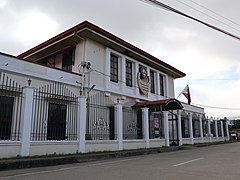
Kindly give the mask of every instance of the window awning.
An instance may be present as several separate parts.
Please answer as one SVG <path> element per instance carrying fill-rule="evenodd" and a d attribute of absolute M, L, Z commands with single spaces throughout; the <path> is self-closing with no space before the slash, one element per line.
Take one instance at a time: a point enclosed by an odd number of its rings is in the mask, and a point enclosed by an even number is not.
<path fill-rule="evenodd" d="M 173 98 L 169 99 L 160 100 L 152 101 L 148 101 L 136 103 L 133 107 L 136 108 L 148 107 L 155 106 L 160 106 L 158 105 L 162 106 L 162 110 L 168 111 L 171 110 L 176 110 L 183 109 L 183 107 L 181 103 L 177 99 Z"/>

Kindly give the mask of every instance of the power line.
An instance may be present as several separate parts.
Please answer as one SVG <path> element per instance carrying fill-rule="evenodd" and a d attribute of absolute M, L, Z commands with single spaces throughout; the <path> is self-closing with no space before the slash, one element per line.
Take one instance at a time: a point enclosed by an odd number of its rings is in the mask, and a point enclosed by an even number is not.
<path fill-rule="evenodd" d="M 177 80 L 182 80 L 197 81 L 239 81 L 240 79 L 240 78 L 233 78 L 227 79 L 229 78 L 223 78 L 209 79 L 189 79 L 181 78 L 183 79 L 179 79 Z"/>
<path fill-rule="evenodd" d="M 193 20 L 210 28 L 222 33 L 238 40 L 240 40 L 240 37 L 231 33 L 220 28 L 203 21 L 196 18 L 187 14 L 176 9 L 163 3 L 156 0 L 141 0 L 139 1 L 143 1 L 147 3 L 155 5 L 164 9 L 168 10 L 185 17 Z"/>
<path fill-rule="evenodd" d="M 199 7 L 203 7 L 202 8 L 207 10 L 212 13 L 228 21 L 240 27 L 240 24 L 239 24 L 232 20 L 218 13 L 217 13 L 210 9 L 192 0 L 188 0 L 195 4 L 199 6 Z"/>
<path fill-rule="evenodd" d="M 215 106 L 205 105 L 194 103 L 193 104 L 195 105 L 209 108 L 215 109 L 228 110 L 240 110 L 240 108 L 238 107 L 234 108 L 220 107 Z"/>
<path fill-rule="evenodd" d="M 186 3 L 183 2 L 179 0 L 175 0 L 178 2 L 185 5 L 186 6 L 204 15 L 220 23 L 233 29 L 239 32 L 240 32 L 240 30 L 232 26 L 231 26 L 228 24 L 216 18 L 211 16 L 206 13 L 199 10 L 191 6 Z"/>
<path fill-rule="evenodd" d="M 227 116 L 225 116 L 219 115 L 211 113 L 207 111 L 205 111 L 206 113 L 211 115 L 224 118 L 225 117 Z"/>

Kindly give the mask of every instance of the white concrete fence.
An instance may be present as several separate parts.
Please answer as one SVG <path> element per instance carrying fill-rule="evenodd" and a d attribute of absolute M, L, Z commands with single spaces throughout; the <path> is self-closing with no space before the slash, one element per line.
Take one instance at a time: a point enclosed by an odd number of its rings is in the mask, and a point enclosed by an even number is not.
<path fill-rule="evenodd" d="M 85 140 L 86 128 L 86 97 L 82 96 L 78 98 L 77 121 L 77 129 L 78 135 L 77 141 L 31 141 L 32 113 L 33 115 L 34 88 L 27 86 L 22 89 L 24 94 L 22 104 L 21 129 L 21 142 L 12 141 L 0 141 L 0 157 L 14 156 L 19 155 L 23 156 L 36 155 L 40 155 L 58 153 L 77 153 L 75 152 L 83 153 L 93 151 L 113 151 L 127 149 L 150 148 L 165 146 L 169 146 L 169 133 L 168 112 L 166 111 L 163 112 L 164 116 L 165 139 L 149 139 L 149 108 L 142 108 L 143 139 L 129 140 L 123 140 L 123 120 L 122 111 L 123 107 L 122 104 L 118 103 L 115 106 L 116 113 L 117 131 L 117 140 Z M 178 111 L 178 119 L 179 127 L 178 131 L 179 139 L 179 145 L 188 144 L 219 141 L 229 140 L 229 136 L 224 137 L 223 122 L 220 120 L 221 126 L 222 137 L 218 137 L 218 130 L 217 121 L 214 121 L 215 125 L 216 137 L 212 137 L 211 133 L 210 120 L 208 120 L 208 135 L 204 138 L 202 127 L 202 116 L 199 116 L 200 130 L 200 138 L 194 138 L 193 135 L 192 116 L 190 112 L 189 115 L 190 138 L 182 138 L 181 125 L 181 111 Z M 228 132 L 228 128 L 226 127 L 226 128 Z"/>
<path fill-rule="evenodd" d="M 149 108 L 146 107 L 142 108 L 142 139 L 123 139 L 123 105 L 119 103 L 114 104 L 115 116 L 115 122 L 116 138 L 113 140 L 86 140 L 86 121 L 87 117 L 86 101 L 87 97 L 83 96 L 77 96 L 79 92 L 80 86 L 78 83 L 80 76 L 76 74 L 73 74 L 26 62 L 17 60 L 13 57 L 1 56 L 0 70 L 0 74 L 6 74 L 8 78 L 9 82 L 18 82 L 23 88 L 21 99 L 20 110 L 21 118 L 16 118 L 17 125 L 14 124 L 14 128 L 19 125 L 19 138 L 15 139 L 0 139 L 0 158 L 5 157 L 13 157 L 18 155 L 23 156 L 28 156 L 53 154 L 83 153 L 97 151 L 113 151 L 129 149 L 151 148 L 165 146 L 169 146 L 169 121 L 168 117 L 169 112 L 163 111 L 164 138 L 159 138 L 151 139 L 149 135 Z M 67 85 L 76 95 L 76 102 L 77 106 L 76 113 L 76 138 L 70 139 L 52 140 L 33 138 L 32 139 L 34 123 L 33 125 L 34 108 L 38 108 L 34 104 L 34 94 L 36 89 L 50 84 L 56 82 Z M 188 114 L 188 118 L 190 137 L 188 138 L 182 138 L 181 114 L 183 111 L 178 111 L 178 129 L 179 145 L 229 140 L 228 126 L 226 123 L 227 136 L 224 136 L 223 122 L 220 120 L 220 130 L 216 120 L 214 120 L 216 133 L 215 137 L 212 136 L 211 127 L 211 121 L 209 118 L 207 125 L 207 135 L 203 134 L 202 120 L 203 116 L 199 115 L 200 137 L 194 138 L 193 133 L 192 112 L 188 112 L 189 109 L 184 109 Z M 46 119 L 42 118 L 41 123 L 44 124 Z M 220 138 L 218 132 L 221 132 L 222 136 Z M 59 96 L 53 96 L 50 98 L 55 98 Z M 7 88 L 2 91 L 6 92 Z M 17 109 L 14 107 L 13 111 Z"/>

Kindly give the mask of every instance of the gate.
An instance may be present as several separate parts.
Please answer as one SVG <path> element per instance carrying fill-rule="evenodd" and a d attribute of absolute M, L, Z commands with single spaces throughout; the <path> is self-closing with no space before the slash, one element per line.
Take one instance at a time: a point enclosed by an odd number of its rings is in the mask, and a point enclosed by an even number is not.
<path fill-rule="evenodd" d="M 169 111 L 168 119 L 169 123 L 169 142 L 170 146 L 179 146 L 179 142 L 178 127 L 178 117 L 177 115 L 172 112 L 174 111 Z"/>

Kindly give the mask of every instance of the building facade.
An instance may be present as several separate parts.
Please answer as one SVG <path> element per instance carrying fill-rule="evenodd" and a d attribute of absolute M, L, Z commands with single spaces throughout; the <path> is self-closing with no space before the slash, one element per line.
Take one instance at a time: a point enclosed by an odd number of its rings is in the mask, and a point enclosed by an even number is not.
<path fill-rule="evenodd" d="M 204 109 L 179 102 L 174 96 L 174 79 L 184 77 L 184 73 L 97 26 L 86 21 L 74 27 L 23 53 L 16 57 L 1 53 L 0 58 L 1 62 L 0 69 L 0 102 L 1 108 L 0 127 L 0 157 L 22 156 L 67 153 L 102 151 L 111 151 L 127 149 L 148 148 L 173 145 L 178 145 L 227 140 L 229 138 L 227 124 L 223 121 L 212 120 L 205 117 Z"/>

